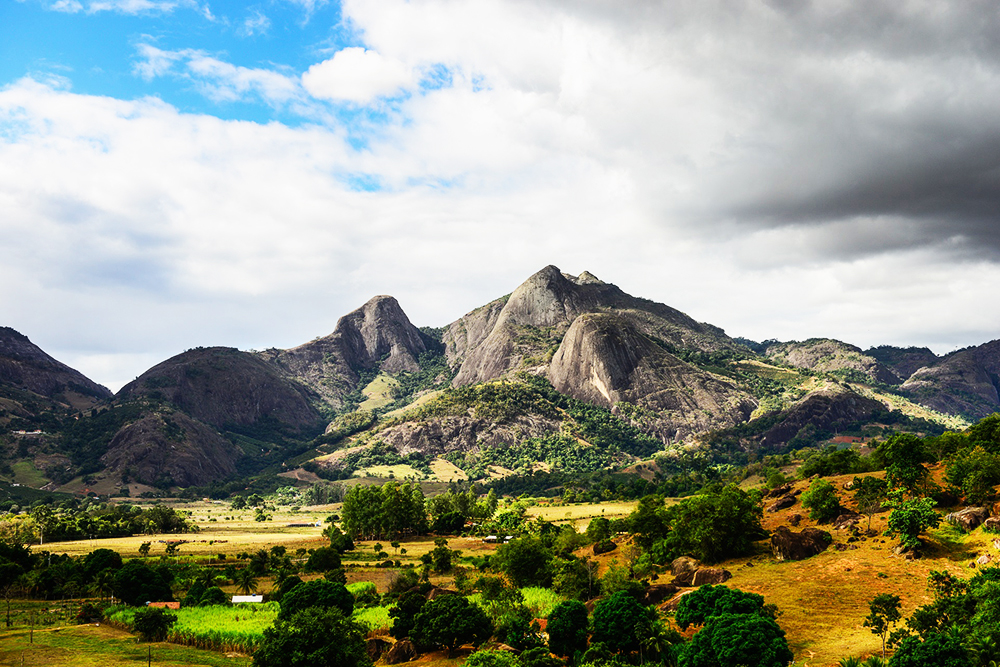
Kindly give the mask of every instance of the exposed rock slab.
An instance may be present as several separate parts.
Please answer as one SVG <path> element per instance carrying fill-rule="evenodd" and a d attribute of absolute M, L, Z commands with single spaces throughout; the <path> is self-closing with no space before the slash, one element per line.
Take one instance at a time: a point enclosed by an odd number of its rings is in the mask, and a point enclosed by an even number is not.
<path fill-rule="evenodd" d="M 860 373 L 872 381 L 890 384 L 898 384 L 902 379 L 875 358 L 866 354 L 859 348 L 853 345 L 832 339 L 811 339 L 803 342 L 778 343 L 767 348 L 765 355 L 775 361 L 793 366 L 822 372 L 849 371 Z"/>
<path fill-rule="evenodd" d="M 989 511 L 983 507 L 968 507 L 963 509 L 949 514 L 945 516 L 945 520 L 966 532 L 971 532 L 981 525 L 989 516 Z"/>
<path fill-rule="evenodd" d="M 816 528 L 809 527 L 799 532 L 792 531 L 786 526 L 779 526 L 772 532 L 771 543 L 772 550 L 777 560 L 802 560 L 823 552 L 832 543 L 832 537 L 830 533 Z"/>

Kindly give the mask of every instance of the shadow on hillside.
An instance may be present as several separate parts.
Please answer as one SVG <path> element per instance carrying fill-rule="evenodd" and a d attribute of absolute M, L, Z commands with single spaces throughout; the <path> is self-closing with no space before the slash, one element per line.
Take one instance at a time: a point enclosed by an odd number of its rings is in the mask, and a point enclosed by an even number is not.
<path fill-rule="evenodd" d="M 929 533 L 930 539 L 925 540 L 924 553 L 930 558 L 944 558 L 954 561 L 962 561 L 974 559 L 977 554 L 976 545 L 966 543 L 967 535 L 958 528 L 950 524 L 943 524 L 941 527 Z"/>

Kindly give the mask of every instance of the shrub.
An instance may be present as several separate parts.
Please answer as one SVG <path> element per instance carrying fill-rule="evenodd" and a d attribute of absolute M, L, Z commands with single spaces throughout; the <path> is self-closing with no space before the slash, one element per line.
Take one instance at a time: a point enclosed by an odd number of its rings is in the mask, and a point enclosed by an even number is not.
<path fill-rule="evenodd" d="M 837 518 L 841 514 L 842 510 L 835 488 L 829 481 L 820 478 L 813 480 L 809 487 L 802 495 L 801 500 L 804 507 L 810 510 L 810 518 L 819 522 L 827 522 Z"/>
<path fill-rule="evenodd" d="M 343 584 L 330 582 L 325 580 L 314 580 L 296 585 L 283 595 L 278 619 L 286 620 L 298 612 L 313 607 L 324 609 L 331 608 L 336 608 L 346 617 L 350 617 L 354 604 L 354 599 Z"/>
<path fill-rule="evenodd" d="M 148 608 L 137 610 L 133 618 L 132 629 L 145 641 L 160 641 L 164 639 L 171 625 L 175 623 L 177 619 L 176 615 L 158 607 Z"/>

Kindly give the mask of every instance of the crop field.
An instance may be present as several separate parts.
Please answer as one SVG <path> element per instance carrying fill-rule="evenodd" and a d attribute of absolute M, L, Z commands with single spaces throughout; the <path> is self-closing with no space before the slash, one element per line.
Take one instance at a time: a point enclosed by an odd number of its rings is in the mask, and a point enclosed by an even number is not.
<path fill-rule="evenodd" d="M 610 519 L 623 518 L 632 512 L 638 502 L 602 502 L 591 504 L 582 504 L 560 505 L 540 504 L 528 507 L 527 514 L 533 517 L 537 517 L 558 524 L 572 523 L 579 531 L 585 530 L 591 519 L 599 517 Z"/>

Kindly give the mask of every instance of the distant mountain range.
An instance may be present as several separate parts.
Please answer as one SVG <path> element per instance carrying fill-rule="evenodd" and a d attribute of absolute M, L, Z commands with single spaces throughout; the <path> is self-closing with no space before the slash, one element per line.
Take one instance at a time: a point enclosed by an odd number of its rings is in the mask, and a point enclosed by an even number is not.
<path fill-rule="evenodd" d="M 0 474 L 64 490 L 137 491 L 208 485 L 264 472 L 312 479 L 394 466 L 429 475 L 432 465 L 445 465 L 473 478 L 544 469 L 588 470 L 597 467 L 620 467 L 655 456 L 677 459 L 698 450 L 717 459 L 820 443 L 840 432 L 873 435 L 895 427 L 919 431 L 960 427 L 1000 409 L 1000 339 L 939 357 L 927 349 L 883 346 L 866 350 L 832 339 L 786 342 L 733 339 L 717 326 L 698 322 L 669 306 L 629 295 L 587 272 L 574 277 L 548 265 L 512 291 L 439 329 L 414 327 L 394 297 L 378 296 L 340 319 L 333 332 L 294 348 L 248 352 L 220 347 L 189 350 L 154 366 L 115 394 L 52 358 L 11 328 L 0 328 Z"/>

